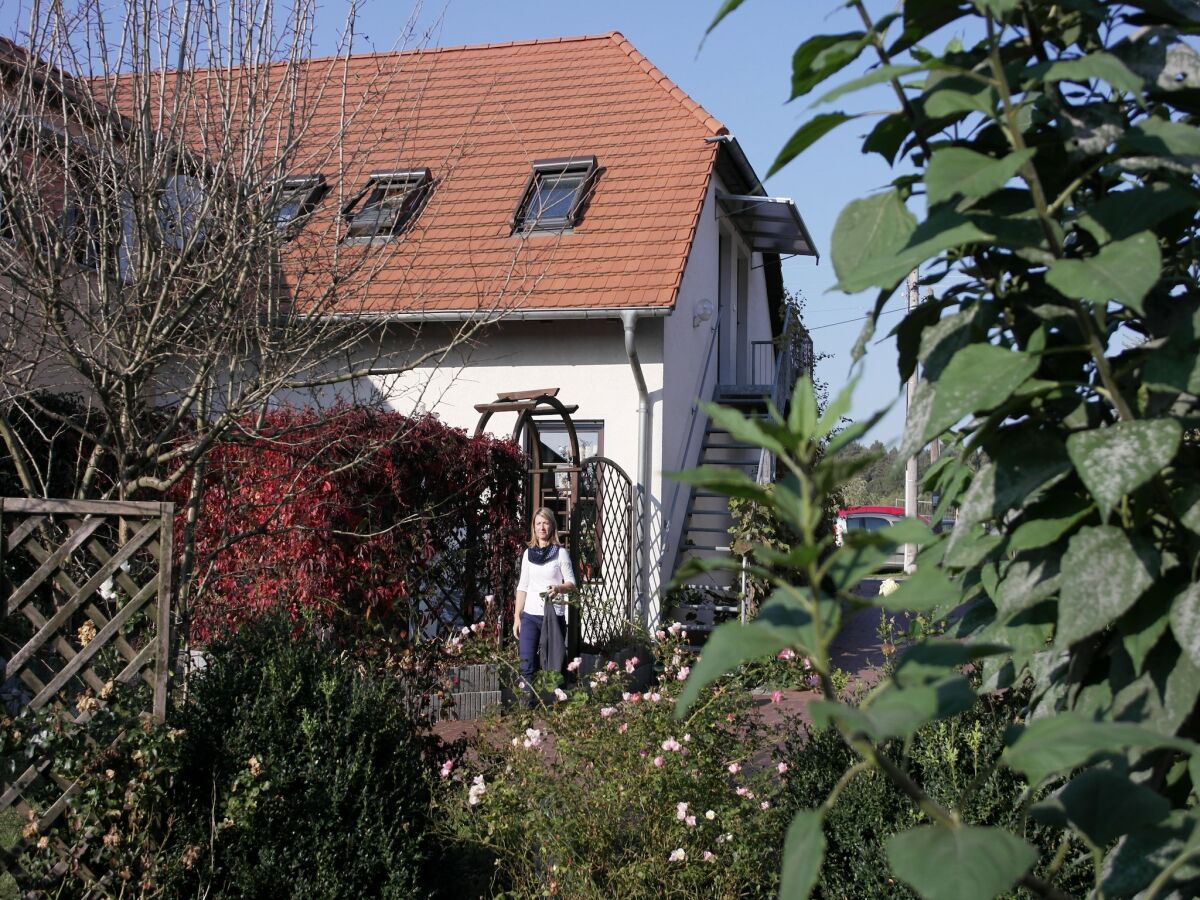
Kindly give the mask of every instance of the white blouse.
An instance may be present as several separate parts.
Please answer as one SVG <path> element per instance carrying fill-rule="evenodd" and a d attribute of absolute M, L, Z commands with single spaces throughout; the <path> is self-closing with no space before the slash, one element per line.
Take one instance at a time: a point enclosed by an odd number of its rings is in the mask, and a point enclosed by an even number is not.
<path fill-rule="evenodd" d="M 566 547 L 559 546 L 555 557 L 541 565 L 531 562 L 527 551 L 522 555 L 518 591 L 524 591 L 526 595 L 523 611 L 534 616 L 542 616 L 544 612 L 544 603 L 541 594 L 551 586 L 567 583 L 577 584 Z M 566 603 L 555 602 L 554 607 L 557 615 L 564 615 L 566 611 Z"/>

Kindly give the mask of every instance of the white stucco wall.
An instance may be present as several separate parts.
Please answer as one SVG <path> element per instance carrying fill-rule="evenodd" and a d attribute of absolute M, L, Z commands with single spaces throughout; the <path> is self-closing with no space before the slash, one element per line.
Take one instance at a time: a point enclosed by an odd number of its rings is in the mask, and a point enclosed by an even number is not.
<path fill-rule="evenodd" d="M 662 470 L 673 471 L 693 466 L 698 462 L 706 419 L 702 409 L 692 416 L 695 400 L 711 401 L 717 380 L 717 349 L 713 346 L 718 320 L 718 288 L 721 272 L 719 257 L 722 229 L 729 238 L 730 257 L 725 273 L 730 280 L 730 296 L 735 308 L 726 325 L 736 324 L 737 269 L 736 260 L 740 252 L 750 262 L 747 283 L 748 306 L 746 347 L 751 341 L 771 340 L 772 332 L 761 254 L 754 253 L 736 232 L 722 223 L 728 222 L 716 200 L 717 191 L 724 188 L 715 176 L 709 189 L 681 285 L 675 313 L 664 322 L 664 366 L 669 375 L 664 386 Z M 686 510 L 687 489 L 670 480 L 665 482 L 662 517 L 655 525 L 664 578 L 673 570 Z M 713 315 L 706 321 L 694 324 L 695 314 L 707 300 Z M 727 353 L 733 349 L 738 336 L 730 332 L 723 336 Z"/>

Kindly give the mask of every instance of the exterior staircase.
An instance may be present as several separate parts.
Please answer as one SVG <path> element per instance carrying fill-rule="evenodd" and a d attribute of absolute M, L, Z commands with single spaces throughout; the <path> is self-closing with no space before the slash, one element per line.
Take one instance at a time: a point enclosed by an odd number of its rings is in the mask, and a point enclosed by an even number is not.
<path fill-rule="evenodd" d="M 717 624 L 740 617 L 742 585 L 735 573 L 720 571 L 706 573 L 690 578 L 678 601 L 668 612 L 667 620 L 680 622 L 688 632 L 690 646 L 700 647 Z M 687 502 L 682 539 L 676 563 L 677 568 L 689 559 L 731 555 L 730 527 L 734 524 L 725 495 L 699 488 L 692 488 Z M 761 449 L 740 441 L 709 420 L 706 426 L 696 465 L 737 468 L 753 479 L 760 475 Z M 767 396 L 762 390 L 719 386 L 714 399 L 719 404 L 737 409 L 745 415 L 765 417 Z"/>
<path fill-rule="evenodd" d="M 793 310 L 789 309 L 768 370 L 761 373 L 754 384 L 717 385 L 713 392 L 713 402 L 736 409 L 744 415 L 766 418 L 769 401 L 785 414 L 795 384 L 803 372 L 812 372 L 813 342 Z M 743 616 L 743 581 L 735 572 L 721 571 L 693 576 L 668 599 L 663 623 L 680 622 L 688 632 L 688 644 L 697 649 L 720 623 Z M 676 571 L 689 559 L 731 555 L 731 517 L 726 496 L 692 486 L 689 492 L 675 565 Z M 736 467 L 763 485 L 775 481 L 775 457 L 736 438 L 709 420 L 694 464 Z"/>

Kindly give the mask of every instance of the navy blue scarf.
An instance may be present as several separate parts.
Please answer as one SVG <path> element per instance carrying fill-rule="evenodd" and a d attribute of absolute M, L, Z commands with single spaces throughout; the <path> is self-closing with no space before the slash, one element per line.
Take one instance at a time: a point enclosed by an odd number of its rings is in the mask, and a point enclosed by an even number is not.
<path fill-rule="evenodd" d="M 557 557 L 558 545 L 550 544 L 544 547 L 535 546 L 529 547 L 527 551 L 530 562 L 537 565 L 542 565 Z"/>

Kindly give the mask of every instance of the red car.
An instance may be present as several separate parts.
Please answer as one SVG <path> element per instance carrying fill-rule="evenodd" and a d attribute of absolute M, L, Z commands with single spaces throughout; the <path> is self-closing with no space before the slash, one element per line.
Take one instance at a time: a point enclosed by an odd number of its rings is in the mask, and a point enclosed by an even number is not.
<path fill-rule="evenodd" d="M 835 539 L 840 546 L 845 532 L 858 530 L 873 531 L 888 527 L 905 518 L 904 508 L 895 506 L 853 506 L 839 510 L 835 526 Z M 903 568 L 905 558 L 901 547 L 884 565 L 889 568 Z M 943 519 L 941 530 L 948 531 L 954 526 L 954 519 Z M 928 524 L 928 517 L 919 516 L 924 521 Z"/>

